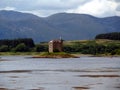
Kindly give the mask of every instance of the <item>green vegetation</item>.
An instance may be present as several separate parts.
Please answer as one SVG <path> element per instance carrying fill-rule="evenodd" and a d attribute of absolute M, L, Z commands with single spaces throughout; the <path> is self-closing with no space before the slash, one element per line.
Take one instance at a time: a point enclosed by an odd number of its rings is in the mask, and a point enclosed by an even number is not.
<path fill-rule="evenodd" d="M 19 52 L 27 52 L 31 51 L 31 49 L 35 47 L 34 41 L 32 39 L 28 38 L 23 38 L 25 39 L 16 39 L 10 40 L 6 39 L 4 40 L 0 40 L 0 52 L 7 52 L 13 53 L 16 52 L 14 53 Z M 9 53 L 7 53 L 7 54 L 8 54 Z"/>
<path fill-rule="evenodd" d="M 22 43 L 24 43 L 26 46 L 31 48 L 35 46 L 34 43 L 34 41 L 30 38 L 25 38 L 23 39 L 16 39 L 10 40 L 8 39 L 0 40 L 0 46 L 7 45 L 9 48 L 13 48 Z"/>
<path fill-rule="evenodd" d="M 120 32 L 111 32 L 113 33 L 100 34 L 95 37 L 95 39 L 105 39 L 116 40 L 120 40 Z"/>
<path fill-rule="evenodd" d="M 100 54 L 103 55 L 101 54 L 108 55 L 120 55 L 120 41 L 111 40 L 107 40 L 101 39 L 102 40 L 98 39 L 100 40 L 93 40 L 79 41 L 68 41 L 64 42 L 64 51 L 70 53 L 74 53 L 85 54 L 100 55 Z"/>
<path fill-rule="evenodd" d="M 46 52 L 44 52 L 36 56 L 33 56 L 33 58 L 76 58 L 78 57 L 71 54 L 63 52 L 56 52 L 52 53 Z"/>
<path fill-rule="evenodd" d="M 47 52 L 48 50 L 48 44 L 44 44 L 44 43 L 37 44 L 35 45 L 33 40 L 29 38 L 25 38 L 23 39 L 16 39 L 10 40 L 4 39 L 6 40 L 0 40 L 0 55 L 36 55 L 40 53 L 41 52 Z"/>
<path fill-rule="evenodd" d="M 0 48 L 0 52 L 5 52 L 9 51 L 9 47 L 6 45 L 2 45 Z"/>
<path fill-rule="evenodd" d="M 18 44 L 15 48 L 11 49 L 16 52 L 28 52 L 29 50 L 29 48 L 23 43 Z"/>
<path fill-rule="evenodd" d="M 87 54 L 96 55 L 120 55 L 120 41 L 118 40 L 108 40 L 104 39 L 88 40 L 72 41 L 64 41 L 63 45 L 63 49 L 65 53 L 61 52 L 60 54 L 60 52 L 52 53 L 48 53 L 48 46 L 48 42 L 43 42 L 38 44 L 34 44 L 33 40 L 27 39 L 18 39 L 18 42 L 15 38 L 15 40 L 7 40 L 3 41 L 5 40 L 0 40 L 0 55 L 37 55 L 39 56 L 41 52 L 42 57 L 43 55 L 44 57 L 44 54 L 48 56 L 49 56 L 49 55 L 53 57 L 58 55 L 59 58 L 59 55 L 65 57 L 70 56 L 66 54 L 68 53 L 73 54 L 82 54 L 89 55 Z M 47 53 L 43 53 L 43 52 L 47 52 Z M 12 42 L 14 43 L 11 43 Z"/>
<path fill-rule="evenodd" d="M 48 44 L 44 44 L 40 43 L 42 44 L 36 44 L 33 51 L 36 52 L 47 52 L 48 50 Z"/>
<path fill-rule="evenodd" d="M 4 56 L 5 55 L 39 55 L 41 53 L 39 52 L 0 52 L 0 55 Z"/>

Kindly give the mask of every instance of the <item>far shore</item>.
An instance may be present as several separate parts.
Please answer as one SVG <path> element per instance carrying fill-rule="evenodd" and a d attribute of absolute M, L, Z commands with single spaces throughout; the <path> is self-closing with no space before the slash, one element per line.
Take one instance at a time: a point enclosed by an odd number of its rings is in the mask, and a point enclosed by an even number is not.
<path fill-rule="evenodd" d="M 94 55 L 90 54 L 74 54 L 72 55 L 83 57 L 120 57 L 120 55 L 113 55 L 107 54 L 109 55 L 103 54 Z"/>
<path fill-rule="evenodd" d="M 0 56 L 14 56 L 18 55 L 19 56 L 24 56 L 28 55 L 33 56 L 38 56 L 42 53 L 38 52 L 0 52 Z M 76 57 L 120 57 L 120 55 L 114 55 L 106 54 L 108 55 L 104 54 L 93 55 L 91 54 L 83 54 L 75 53 L 70 54 Z M 42 58 L 46 58 L 41 56 L 40 56 Z M 48 56 L 48 58 L 49 58 L 49 57 Z"/>

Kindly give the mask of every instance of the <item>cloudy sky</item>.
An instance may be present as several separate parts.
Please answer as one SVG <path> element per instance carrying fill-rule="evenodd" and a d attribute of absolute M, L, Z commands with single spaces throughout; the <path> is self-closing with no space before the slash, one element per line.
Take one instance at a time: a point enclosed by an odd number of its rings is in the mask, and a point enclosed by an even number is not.
<path fill-rule="evenodd" d="M 31 13 L 35 14 L 39 16 L 44 16 L 42 17 L 48 16 L 55 13 L 65 12 L 72 13 L 88 14 L 99 17 L 117 16 L 120 16 L 120 0 L 0 0 L 0 10 L 13 10 L 18 11 Z"/>

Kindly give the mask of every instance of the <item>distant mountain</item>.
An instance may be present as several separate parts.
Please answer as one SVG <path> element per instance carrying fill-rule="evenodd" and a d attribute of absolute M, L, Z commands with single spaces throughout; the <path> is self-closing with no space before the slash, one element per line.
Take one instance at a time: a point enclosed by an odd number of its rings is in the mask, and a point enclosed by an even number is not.
<path fill-rule="evenodd" d="M 115 15 L 115 17 L 103 18 L 97 18 L 89 15 L 81 14 L 74 14 L 58 13 L 60 14 L 56 14 L 48 17 L 45 19 L 50 23 L 52 23 L 55 27 L 59 28 L 64 31 L 67 32 L 69 32 L 67 33 L 72 35 L 69 35 L 73 38 L 71 39 L 93 39 L 96 34 L 102 33 L 105 32 L 103 33 L 112 32 L 120 32 L 120 17 L 116 17 Z M 71 37 L 66 38 L 68 39 Z"/>
<path fill-rule="evenodd" d="M 41 18 L 32 14 L 24 13 L 23 13 L 15 11 L 11 11 L 1 10 L 0 13 L 0 18 L 8 20 L 13 20 L 14 21 L 21 20 L 32 19 L 36 19 Z"/>
<path fill-rule="evenodd" d="M 58 38 L 59 37 L 58 33 L 60 32 L 58 31 L 56 31 L 52 25 L 45 21 L 44 18 L 41 18 L 31 14 L 21 13 L 22 12 L 8 11 L 1 11 L 0 14 L 0 39 L 6 39 L 21 38 L 33 38 L 36 42 L 43 41 L 47 41 L 54 38 Z"/>
<path fill-rule="evenodd" d="M 61 13 L 55 14 L 45 18 L 39 17 L 32 14 L 24 13 L 13 11 L 0 11 L 0 39 L 4 39 L 23 38 L 33 38 L 35 42 L 50 41 L 48 40 L 59 38 L 60 36 L 65 40 L 75 40 L 88 39 L 92 39 L 98 34 L 112 32 L 120 32 L 120 17 L 116 17 L 101 18 L 97 18 L 89 15 L 81 14 L 76 14 L 70 13 L 72 14 L 65 13 Z"/>

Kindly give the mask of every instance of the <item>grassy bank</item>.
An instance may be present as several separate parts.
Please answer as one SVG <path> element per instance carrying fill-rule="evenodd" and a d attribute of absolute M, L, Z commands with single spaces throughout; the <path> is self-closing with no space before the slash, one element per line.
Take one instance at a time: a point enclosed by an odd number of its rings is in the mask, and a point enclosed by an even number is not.
<path fill-rule="evenodd" d="M 33 56 L 33 58 L 78 58 L 78 56 L 67 53 L 63 52 L 56 52 L 54 53 L 44 52 L 42 53 L 41 53 L 38 55 Z"/>
<path fill-rule="evenodd" d="M 0 52 L 1 57 L 2 56 L 6 56 L 7 54 L 7 56 L 12 55 L 39 55 L 41 53 L 39 52 Z"/>
<path fill-rule="evenodd" d="M 116 55 L 106 54 L 96 54 L 98 55 L 87 54 L 73 53 L 69 54 L 71 53 L 55 53 L 41 52 L 42 53 L 38 52 L 0 52 L 0 56 L 7 56 L 20 55 L 24 56 L 29 55 L 34 57 L 35 59 L 35 57 L 38 58 L 36 57 L 42 58 L 46 58 L 44 57 L 49 58 L 74 58 L 83 56 L 94 57 L 120 57 L 120 55 Z"/>

